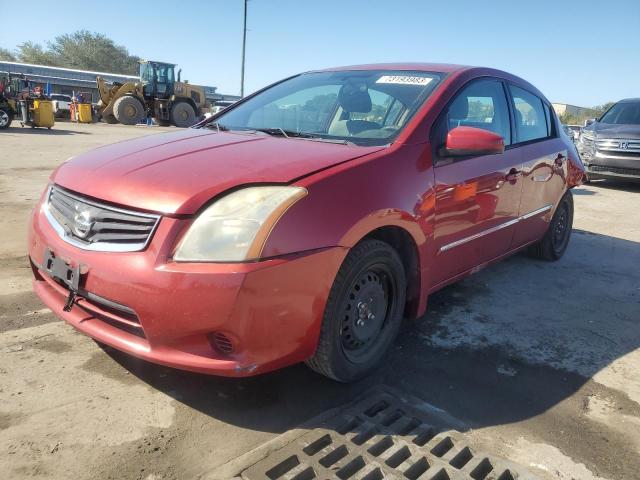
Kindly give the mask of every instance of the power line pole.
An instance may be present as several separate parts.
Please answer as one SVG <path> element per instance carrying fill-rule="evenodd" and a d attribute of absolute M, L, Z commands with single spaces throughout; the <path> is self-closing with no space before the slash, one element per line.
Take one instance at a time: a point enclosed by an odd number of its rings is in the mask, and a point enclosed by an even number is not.
<path fill-rule="evenodd" d="M 245 53 L 246 43 L 247 21 L 247 6 L 248 0 L 244 0 L 244 19 L 243 34 L 242 53 L 241 76 L 241 82 L 240 95 L 242 99 L 244 96 L 244 88 L 245 66 Z"/>

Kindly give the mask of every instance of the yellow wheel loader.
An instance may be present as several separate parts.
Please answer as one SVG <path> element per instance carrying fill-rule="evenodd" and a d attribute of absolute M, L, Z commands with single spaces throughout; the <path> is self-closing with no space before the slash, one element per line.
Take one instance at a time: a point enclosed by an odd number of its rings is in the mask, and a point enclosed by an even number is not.
<path fill-rule="evenodd" d="M 150 114 L 159 125 L 167 126 L 172 124 L 178 127 L 188 127 L 193 125 L 202 114 L 202 110 L 205 106 L 205 95 L 204 88 L 180 81 L 180 70 L 176 81 L 174 74 L 175 64 L 152 61 L 140 61 L 140 82 L 113 83 L 110 87 L 102 77 L 96 78 L 100 99 L 98 106 L 98 114 L 106 123 L 120 123 L 130 125 L 138 124 Z"/>

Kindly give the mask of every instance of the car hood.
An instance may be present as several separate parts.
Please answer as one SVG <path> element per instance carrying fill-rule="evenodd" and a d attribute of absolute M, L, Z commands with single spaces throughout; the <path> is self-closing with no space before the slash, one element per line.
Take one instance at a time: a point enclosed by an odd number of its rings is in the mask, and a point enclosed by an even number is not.
<path fill-rule="evenodd" d="M 205 129 L 187 129 L 167 134 L 153 135 L 105 146 L 80 155 L 61 165 L 52 176 L 53 182 L 67 189 L 92 197 L 124 206 L 168 214 L 192 214 L 214 196 L 238 185 L 257 183 L 287 183 L 312 173 L 379 150 L 385 147 L 365 147 L 290 138 L 272 137 L 254 133 L 218 132 Z"/>
<path fill-rule="evenodd" d="M 636 139 L 640 139 L 640 125 L 632 125 L 604 124 L 600 122 L 593 124 L 593 131 L 601 138 L 617 138 Z"/>

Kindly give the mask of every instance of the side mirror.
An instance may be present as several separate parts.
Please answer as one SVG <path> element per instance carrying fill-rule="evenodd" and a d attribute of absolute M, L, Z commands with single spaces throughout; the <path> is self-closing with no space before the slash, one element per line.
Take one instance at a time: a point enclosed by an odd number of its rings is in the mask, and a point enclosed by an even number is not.
<path fill-rule="evenodd" d="M 499 154 L 504 152 L 504 141 L 503 137 L 493 132 L 479 128 L 464 126 L 460 126 L 451 130 L 448 134 L 444 148 L 443 155 L 450 157 L 473 156 Z"/>
<path fill-rule="evenodd" d="M 587 126 L 592 124 L 597 120 L 594 118 L 588 118 L 590 119 L 586 119 L 584 123 L 584 126 Z"/>

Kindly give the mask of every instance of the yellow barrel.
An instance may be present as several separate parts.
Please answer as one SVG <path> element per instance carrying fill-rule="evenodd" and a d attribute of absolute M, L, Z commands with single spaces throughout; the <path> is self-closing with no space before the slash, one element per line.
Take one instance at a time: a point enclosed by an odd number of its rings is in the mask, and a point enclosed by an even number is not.
<path fill-rule="evenodd" d="M 54 124 L 54 115 L 52 102 L 50 100 L 46 100 L 34 99 L 33 116 L 33 122 L 34 126 L 38 127 L 42 127 L 51 128 Z"/>
<path fill-rule="evenodd" d="M 76 105 L 77 110 L 76 114 L 77 121 L 81 123 L 92 123 L 92 111 L 90 103 L 81 103 Z"/>

